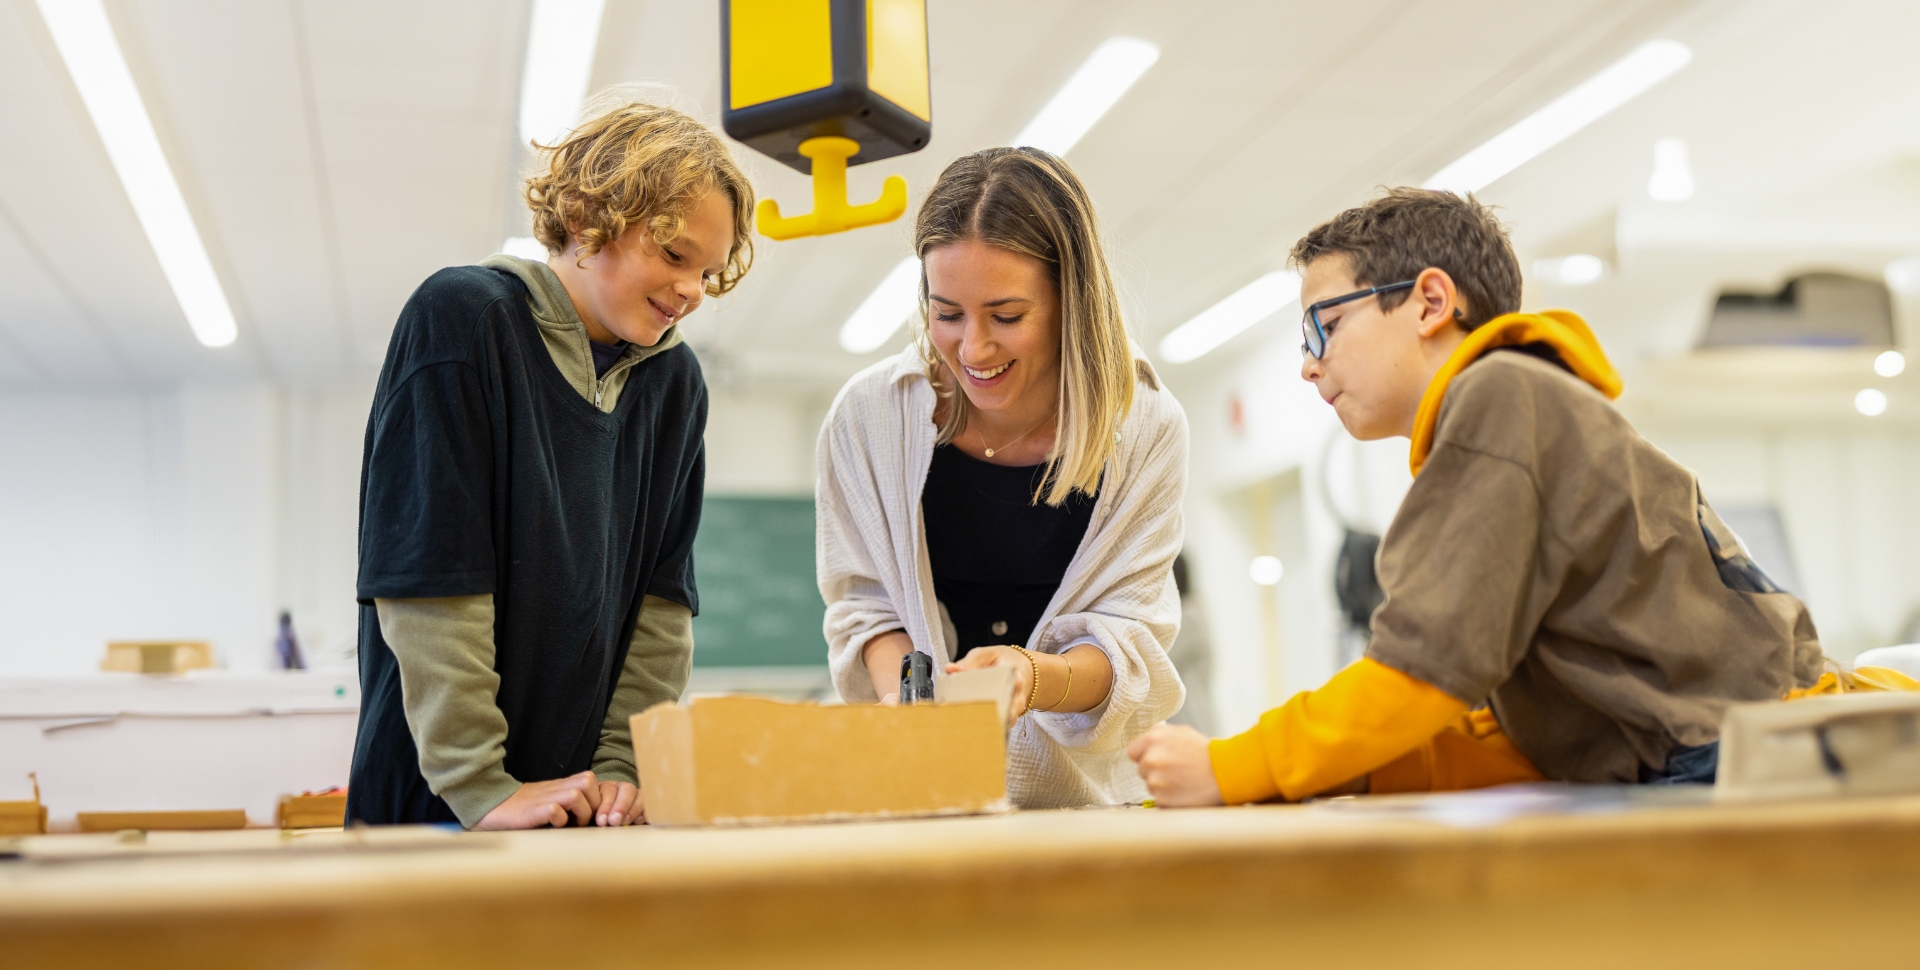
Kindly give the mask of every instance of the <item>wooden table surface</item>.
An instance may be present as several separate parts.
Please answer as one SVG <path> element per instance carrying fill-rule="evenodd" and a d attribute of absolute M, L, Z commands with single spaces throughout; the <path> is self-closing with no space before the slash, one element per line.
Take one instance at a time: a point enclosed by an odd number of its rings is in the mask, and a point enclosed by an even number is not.
<path fill-rule="evenodd" d="M 1709 967 L 1920 966 L 1920 797 L 1755 806 L 1673 806 L 1605 814 L 1525 816 L 1502 821 L 1424 810 L 1419 799 L 1371 805 L 1018 813 L 1010 816 L 724 830 L 590 829 L 478 835 L 396 830 L 309 836 L 283 844 L 274 832 L 154 834 L 144 848 L 119 848 L 111 835 L 30 839 L 26 857 L 0 861 L 0 964 L 10 967 L 572 967 L 743 966 L 1029 967 L 1073 963 L 1095 966 Z M 79 858 L 91 851 L 127 851 L 127 857 Z"/>

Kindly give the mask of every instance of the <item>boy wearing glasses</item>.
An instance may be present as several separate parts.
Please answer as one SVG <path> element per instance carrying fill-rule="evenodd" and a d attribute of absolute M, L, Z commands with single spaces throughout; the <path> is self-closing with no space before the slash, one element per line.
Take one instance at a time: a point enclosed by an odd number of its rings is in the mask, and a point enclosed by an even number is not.
<path fill-rule="evenodd" d="M 1582 319 L 1567 311 L 1520 314 L 1521 272 L 1502 225 L 1472 197 L 1399 187 L 1312 230 L 1291 252 L 1303 272 L 1303 378 L 1312 382 L 1356 439 L 1409 436 L 1415 479 L 1380 548 L 1376 570 L 1387 598 L 1375 613 L 1366 657 L 1266 715 L 1244 735 L 1210 741 L 1189 728 L 1158 725 L 1128 748 L 1153 796 L 1165 806 L 1296 800 L 1328 793 L 1449 790 L 1547 778 L 1588 783 L 1710 783 L 1717 767 L 1717 728 L 1728 703 L 1777 699 L 1816 680 L 1823 656 L 1805 606 L 1769 581 L 1706 502 L 1692 473 L 1642 438 L 1609 403 L 1622 382 Z"/>

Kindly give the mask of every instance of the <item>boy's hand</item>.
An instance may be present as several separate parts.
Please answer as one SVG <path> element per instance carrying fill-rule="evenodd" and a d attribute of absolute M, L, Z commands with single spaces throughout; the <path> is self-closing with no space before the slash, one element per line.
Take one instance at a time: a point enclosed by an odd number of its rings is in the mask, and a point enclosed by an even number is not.
<path fill-rule="evenodd" d="M 598 782 L 599 800 L 594 824 L 604 827 L 614 827 L 645 823 L 644 803 L 640 791 L 636 786 L 629 783 L 603 780 Z"/>
<path fill-rule="evenodd" d="M 1207 737 L 1191 727 L 1160 723 L 1128 745 L 1127 756 L 1136 763 L 1138 771 L 1157 805 L 1163 807 L 1189 807 L 1222 805 L 1223 800 L 1211 766 Z"/>
<path fill-rule="evenodd" d="M 525 783 L 474 826 L 475 830 L 503 830 L 566 826 L 571 818 L 583 826 L 590 823 L 601 798 L 601 791 L 592 771 L 584 771 L 569 777 L 547 781 Z"/>

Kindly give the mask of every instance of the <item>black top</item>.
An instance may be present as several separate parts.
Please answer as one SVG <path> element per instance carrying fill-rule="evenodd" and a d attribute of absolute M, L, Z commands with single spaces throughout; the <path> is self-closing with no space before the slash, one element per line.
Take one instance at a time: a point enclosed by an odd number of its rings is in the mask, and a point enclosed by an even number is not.
<path fill-rule="evenodd" d="M 454 821 L 453 812 L 426 785 L 404 714 L 397 662 L 382 636 L 373 599 L 493 595 L 499 707 L 508 722 L 504 769 L 521 782 L 554 779 L 588 769 L 644 593 L 698 608 L 691 551 L 702 504 L 707 392 L 696 356 L 684 344 L 649 358 L 624 390 L 613 413 L 602 413 L 572 388 L 554 363 L 530 314 L 525 286 L 511 274 L 470 265 L 437 272 L 412 295 L 394 329 L 372 407 L 363 454 L 359 559 L 361 710 L 349 789 L 348 817 L 375 823 Z"/>
<path fill-rule="evenodd" d="M 936 596 L 945 607 L 957 630 L 956 660 L 978 645 L 1026 645 L 1060 583 L 1088 528 L 1095 500 L 1076 491 L 1058 508 L 1032 501 L 1046 466 L 1003 466 L 976 459 L 948 444 L 936 448 L 923 492 L 922 508 Z"/>
<path fill-rule="evenodd" d="M 604 377 L 607 371 L 624 356 L 627 342 L 617 340 L 610 344 L 603 344 L 596 341 L 589 341 L 596 379 Z"/>

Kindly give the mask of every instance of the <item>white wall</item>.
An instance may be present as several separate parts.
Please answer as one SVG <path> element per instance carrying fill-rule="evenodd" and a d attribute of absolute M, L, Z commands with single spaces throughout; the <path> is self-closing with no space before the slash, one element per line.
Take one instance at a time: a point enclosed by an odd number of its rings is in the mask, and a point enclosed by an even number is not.
<path fill-rule="evenodd" d="M 240 671 L 269 668 L 278 610 L 292 608 L 305 648 L 317 658 L 341 654 L 353 637 L 353 576 L 359 440 L 371 391 L 362 387 L 286 391 L 256 384 L 134 393 L 0 395 L 0 675 L 68 674 L 95 670 L 109 639 L 190 638 L 213 640 L 221 665 Z"/>
<path fill-rule="evenodd" d="M 706 436 L 707 490 L 710 494 L 780 496 L 812 495 L 815 441 L 831 397 L 824 392 L 794 389 L 749 389 L 710 386 L 710 409 Z"/>
<path fill-rule="evenodd" d="M 355 643 L 358 495 L 362 443 L 372 392 L 371 386 L 294 388 L 239 384 L 137 392 L 0 395 L 0 676 L 72 674 L 96 670 L 107 640 L 171 638 L 211 639 L 222 666 L 243 671 L 271 669 L 278 612 L 289 609 L 310 664 L 349 663 Z M 714 389 L 708 434 L 709 490 L 719 494 L 810 495 L 814 436 L 830 397 L 816 391 L 750 392 Z"/>

